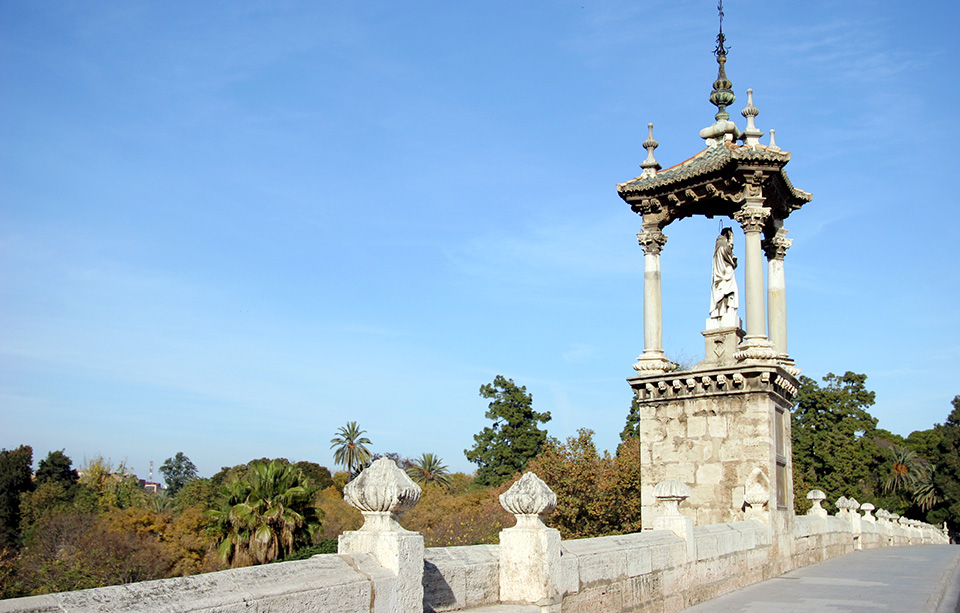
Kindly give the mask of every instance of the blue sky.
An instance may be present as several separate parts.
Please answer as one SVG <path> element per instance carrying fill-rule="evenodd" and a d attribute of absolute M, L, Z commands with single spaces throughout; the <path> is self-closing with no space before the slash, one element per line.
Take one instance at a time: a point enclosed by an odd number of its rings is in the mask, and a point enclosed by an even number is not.
<path fill-rule="evenodd" d="M 677 0 L 670 2 L 287 2 L 125 3 L 3 2 L 0 13 L 0 447 L 33 444 L 36 459 L 63 447 L 77 464 L 98 454 L 129 464 L 144 478 L 149 467 L 183 450 L 204 474 L 263 455 L 332 464 L 329 439 L 349 419 L 366 429 L 376 452 L 438 453 L 453 470 L 472 470 L 462 453 L 486 422 L 478 388 L 500 373 L 527 387 L 539 411 L 551 411 L 550 435 L 562 438 L 591 427 L 601 448 L 614 448 L 630 403 L 631 364 L 643 349 L 640 220 L 618 197 L 614 185 L 639 175 L 647 122 L 655 122 L 656 157 L 666 168 L 696 153 L 716 109 L 706 100 L 716 75 L 714 2 Z M 786 221 L 794 242 L 786 258 L 790 352 L 808 377 L 849 370 L 867 374 L 880 426 L 905 435 L 943 421 L 960 386 L 957 158 L 955 151 L 960 9 L 956 2 L 855 2 L 727 2 L 725 24 L 737 122 L 751 86 L 761 130 L 777 129 L 777 144 L 794 155 L 786 172 L 815 199 Z M 674 358 L 701 359 L 716 219 L 672 223 L 663 255 L 664 347 Z"/>

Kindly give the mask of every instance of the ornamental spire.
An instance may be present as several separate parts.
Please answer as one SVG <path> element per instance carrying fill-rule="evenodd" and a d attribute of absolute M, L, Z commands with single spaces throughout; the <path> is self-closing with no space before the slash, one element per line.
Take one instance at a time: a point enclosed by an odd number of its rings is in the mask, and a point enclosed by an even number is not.
<path fill-rule="evenodd" d="M 732 89 L 732 84 L 726 76 L 725 69 L 727 50 L 725 46 L 725 36 L 722 30 L 722 24 L 724 15 L 722 1 L 719 0 L 717 5 L 720 24 L 716 47 L 714 51 L 718 64 L 718 78 L 713 84 L 713 90 L 709 98 L 711 102 L 719 108 L 715 117 L 716 121 L 727 121 L 731 117 L 725 108 L 732 104 L 736 99 Z"/>
<path fill-rule="evenodd" d="M 639 166 L 644 169 L 641 177 L 650 177 L 655 176 L 657 171 L 661 169 L 661 165 L 656 160 L 654 156 L 654 149 L 658 147 L 659 143 L 653 138 L 653 123 L 648 123 L 648 138 L 641 144 L 648 151 L 646 160 Z"/>

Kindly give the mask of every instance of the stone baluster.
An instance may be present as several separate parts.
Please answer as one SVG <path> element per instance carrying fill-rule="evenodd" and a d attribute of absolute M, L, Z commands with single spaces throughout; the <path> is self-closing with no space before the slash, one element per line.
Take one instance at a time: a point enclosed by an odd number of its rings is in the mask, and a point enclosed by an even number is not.
<path fill-rule="evenodd" d="M 814 489 L 807 493 L 806 498 L 811 501 L 812 505 L 806 514 L 811 516 L 815 516 L 826 519 L 828 515 L 827 511 L 822 507 L 822 503 L 826 498 L 826 494 L 820 490 Z"/>
<path fill-rule="evenodd" d="M 848 514 L 848 510 L 847 505 L 848 500 L 845 496 L 841 496 L 836 500 L 834 504 L 837 510 L 836 515 L 838 517 L 846 519 Z"/>
<path fill-rule="evenodd" d="M 876 523 L 876 518 L 872 514 L 876 507 L 870 503 L 864 503 L 860 505 L 860 508 L 863 512 L 862 521 L 869 523 Z"/>
<path fill-rule="evenodd" d="M 653 520 L 653 530 L 670 530 L 685 541 L 688 560 L 694 560 L 696 555 L 695 550 L 695 543 L 693 535 L 693 520 L 680 512 L 679 504 L 691 495 L 691 490 L 687 484 L 675 480 L 667 480 L 657 484 L 653 490 L 653 495 L 664 507 L 662 514 Z"/>
<path fill-rule="evenodd" d="M 561 596 L 559 589 L 561 577 L 560 556 L 560 535 L 558 530 L 546 527 L 541 518 L 555 509 L 557 500 L 555 493 L 533 473 L 528 472 L 499 497 L 502 507 L 517 517 L 516 526 L 500 531 L 500 561 L 499 566 L 500 600 L 506 602 L 524 602 L 545 605 L 559 605 Z"/>
<path fill-rule="evenodd" d="M 392 590 L 374 583 L 376 594 L 374 605 L 375 612 L 423 612 L 423 597 L 424 539 L 420 534 L 405 529 L 398 523 L 398 515 L 416 505 L 420 498 L 421 490 L 390 458 L 382 458 L 374 462 L 344 488 L 344 501 L 361 511 L 365 522 L 359 530 L 343 532 L 338 538 L 338 554 L 345 555 L 371 553 L 382 567 L 397 576 Z"/>
<path fill-rule="evenodd" d="M 662 301 L 660 255 L 661 250 L 668 239 L 656 224 L 644 223 L 644 230 L 637 235 L 639 243 L 644 251 L 644 351 L 633 366 L 640 373 L 668 372 L 676 369 L 677 365 L 666 358 L 662 346 Z"/>

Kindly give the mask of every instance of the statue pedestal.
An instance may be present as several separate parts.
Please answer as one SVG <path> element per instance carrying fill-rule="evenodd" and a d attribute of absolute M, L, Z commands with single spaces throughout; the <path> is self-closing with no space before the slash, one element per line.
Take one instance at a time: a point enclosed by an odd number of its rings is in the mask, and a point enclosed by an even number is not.
<path fill-rule="evenodd" d="M 797 391 L 797 380 L 778 363 L 741 364 L 657 374 L 643 374 L 629 379 L 640 413 L 642 525 L 647 529 L 655 527 L 655 521 L 662 513 L 654 494 L 654 487 L 662 481 L 675 480 L 686 484 L 692 489 L 683 511 L 699 525 L 743 521 L 745 502 L 767 514 L 776 533 L 789 533 L 793 507 L 792 462 L 790 410 Z M 757 494 L 758 471 L 766 485 L 761 496 Z M 727 333 L 734 345 L 738 335 L 735 329 Z"/>
<path fill-rule="evenodd" d="M 745 333 L 739 326 L 733 327 L 711 328 L 710 323 L 717 320 L 709 319 L 707 329 L 702 332 L 705 339 L 705 359 L 696 365 L 695 369 L 710 368 L 726 365 L 733 365 L 737 361 L 734 355 L 743 338 Z"/>

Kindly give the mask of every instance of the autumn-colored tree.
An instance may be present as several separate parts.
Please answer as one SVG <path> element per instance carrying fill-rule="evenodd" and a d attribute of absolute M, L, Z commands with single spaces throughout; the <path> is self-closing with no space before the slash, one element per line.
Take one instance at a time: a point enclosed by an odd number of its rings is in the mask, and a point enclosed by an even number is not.
<path fill-rule="evenodd" d="M 540 454 L 530 464 L 528 469 L 538 475 L 557 495 L 557 509 L 547 517 L 547 524 L 560 530 L 562 538 L 579 538 L 637 532 L 641 527 L 639 439 L 629 438 L 620 445 L 616 456 L 611 456 L 608 452 L 598 453 L 593 438 L 593 430 L 579 429 L 576 437 L 569 437 L 565 443 L 550 439 Z"/>

